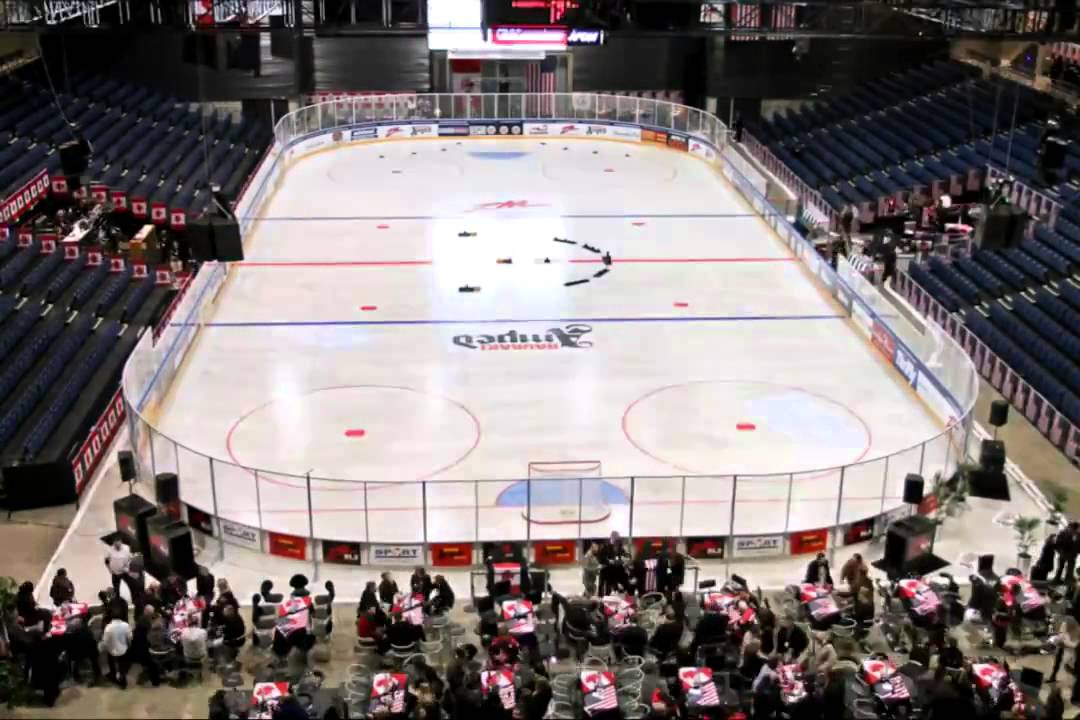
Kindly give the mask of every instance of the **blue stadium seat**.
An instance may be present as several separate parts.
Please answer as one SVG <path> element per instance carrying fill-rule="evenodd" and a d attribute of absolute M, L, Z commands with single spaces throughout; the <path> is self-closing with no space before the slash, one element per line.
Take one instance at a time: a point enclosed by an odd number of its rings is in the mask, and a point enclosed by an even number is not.
<path fill-rule="evenodd" d="M 954 291 L 969 304 L 979 304 L 983 299 L 983 294 L 973 282 L 962 275 L 939 258 L 931 257 L 929 263 L 931 273 Z"/>
<path fill-rule="evenodd" d="M 1080 336 L 1075 335 L 1065 326 L 1055 321 L 1035 304 L 1023 297 L 1018 297 L 1014 303 L 1014 313 L 1039 333 L 1044 339 L 1052 344 L 1067 356 L 1074 358 L 1080 358 Z"/>

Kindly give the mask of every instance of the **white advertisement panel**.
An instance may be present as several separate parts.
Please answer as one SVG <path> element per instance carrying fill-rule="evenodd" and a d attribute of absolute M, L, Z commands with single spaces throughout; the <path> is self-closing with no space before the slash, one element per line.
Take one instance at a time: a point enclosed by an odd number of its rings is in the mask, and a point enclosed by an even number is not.
<path fill-rule="evenodd" d="M 377 127 L 377 135 L 379 138 L 414 139 L 418 137 L 432 137 L 438 135 L 438 126 L 434 123 L 430 124 L 413 124 L 391 125 L 385 125 Z"/>
<path fill-rule="evenodd" d="M 613 125 L 607 126 L 609 135 L 617 139 L 637 142 L 641 142 L 641 129 L 638 127 L 623 125 Z"/>
<path fill-rule="evenodd" d="M 762 535 L 760 536 L 747 536 L 734 538 L 733 545 L 733 557 L 760 557 L 783 555 L 784 541 L 783 535 Z"/>
<path fill-rule="evenodd" d="M 256 528 L 223 519 L 219 519 L 219 524 L 221 532 L 221 538 L 226 542 L 253 550 L 258 551 L 261 549 L 260 542 L 260 530 Z"/>
<path fill-rule="evenodd" d="M 398 565 L 414 565 L 423 563 L 423 547 L 419 545 L 405 545 L 373 544 L 369 547 L 369 564 Z"/>

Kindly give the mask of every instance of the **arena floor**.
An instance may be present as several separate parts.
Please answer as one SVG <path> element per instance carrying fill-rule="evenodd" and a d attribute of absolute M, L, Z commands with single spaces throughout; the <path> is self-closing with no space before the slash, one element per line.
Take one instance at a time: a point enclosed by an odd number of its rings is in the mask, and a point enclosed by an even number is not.
<path fill-rule="evenodd" d="M 270 473 L 214 463 L 219 515 L 240 523 L 308 535 L 306 474 L 381 483 L 312 482 L 315 537 L 395 543 L 440 540 L 597 536 L 618 530 L 635 534 L 726 535 L 731 521 L 732 475 L 738 475 L 734 530 L 741 535 L 834 525 L 841 474 L 827 469 L 894 453 L 940 433 L 942 427 L 776 238 L 704 161 L 658 147 L 586 140 L 433 139 L 335 147 L 296 162 L 263 209 L 243 263 L 237 263 L 154 424 L 185 447 L 179 458 L 182 498 L 197 507 L 212 510 L 209 473 L 197 452 Z M 899 504 L 904 474 L 918 468 L 919 448 L 899 460 L 880 462 L 847 470 L 841 521 L 853 521 Z M 554 475 L 525 492 L 530 463 L 600 462 L 581 482 Z M 942 464 L 946 447 L 938 443 L 924 458 L 927 471 Z"/>

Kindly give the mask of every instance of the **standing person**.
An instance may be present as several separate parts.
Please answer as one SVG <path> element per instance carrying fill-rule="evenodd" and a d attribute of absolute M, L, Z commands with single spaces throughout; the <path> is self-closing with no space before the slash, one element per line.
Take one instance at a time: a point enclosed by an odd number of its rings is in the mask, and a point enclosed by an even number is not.
<path fill-rule="evenodd" d="M 851 235 L 854 219 L 854 213 L 852 207 L 849 205 L 845 207 L 840 219 L 840 225 L 842 246 L 844 257 L 850 256 L 851 244 Z"/>
<path fill-rule="evenodd" d="M 215 577 L 206 566 L 199 565 L 197 570 L 196 585 L 196 592 L 197 596 L 203 598 L 209 608 L 213 603 L 215 591 Z"/>
<path fill-rule="evenodd" d="M 111 581 L 114 592 L 119 596 L 121 581 L 126 581 L 126 575 L 128 571 L 132 556 L 131 551 L 118 535 L 108 550 L 104 561 L 111 575 Z"/>
<path fill-rule="evenodd" d="M 897 262 L 897 245 L 890 232 L 886 232 L 883 238 L 880 252 L 882 257 L 883 265 L 883 271 L 880 285 L 885 286 L 891 278 L 895 277 Z"/>
<path fill-rule="evenodd" d="M 418 566 L 410 578 L 410 586 L 411 592 L 422 595 L 425 600 L 428 598 L 433 588 L 433 582 L 430 576 L 426 572 L 425 568 Z"/>
<path fill-rule="evenodd" d="M 381 581 L 378 587 L 379 600 L 386 605 L 392 605 L 395 597 L 398 593 L 398 587 L 390 572 L 386 571 L 381 574 Z"/>
<path fill-rule="evenodd" d="M 855 553 L 841 568 L 841 582 L 848 585 L 850 593 L 855 594 L 869 575 L 869 568 L 859 553 Z"/>
<path fill-rule="evenodd" d="M 815 584 L 833 585 L 833 581 L 828 564 L 828 561 L 824 553 L 818 553 L 815 558 L 808 563 L 807 569 L 804 578 L 805 583 Z"/>
<path fill-rule="evenodd" d="M 357 610 L 357 617 L 359 617 L 371 607 L 379 608 L 379 600 L 377 592 L 377 587 L 375 581 L 367 581 L 361 595 Z"/>
<path fill-rule="evenodd" d="M 1062 622 L 1059 631 L 1059 640 L 1051 672 L 1047 680 L 1050 683 L 1055 683 L 1057 673 L 1064 661 L 1066 667 L 1075 663 L 1077 652 L 1077 648 L 1080 644 L 1080 625 L 1072 616 L 1066 616 Z"/>
<path fill-rule="evenodd" d="M 1004 651 L 1007 638 L 1007 632 L 1012 620 L 1012 614 L 1002 595 L 998 595 L 992 613 L 991 622 L 993 630 L 993 647 Z"/>
<path fill-rule="evenodd" d="M 590 545 L 583 559 L 582 579 L 585 597 L 592 597 L 596 595 L 597 589 L 597 584 L 601 567 L 600 561 L 598 557 L 599 547 L 597 543 L 593 542 Z"/>
<path fill-rule="evenodd" d="M 132 603 L 136 618 L 141 616 L 149 601 L 149 597 L 147 592 L 143 558 L 142 554 L 134 554 L 125 578 L 132 596 Z"/>
<path fill-rule="evenodd" d="M 58 607 L 65 603 L 73 601 L 75 596 L 75 589 L 73 584 L 67 575 L 66 569 L 59 568 L 52 582 L 50 589 L 50 596 L 55 606 Z"/>
<path fill-rule="evenodd" d="M 1071 521 L 1064 531 L 1058 534 L 1055 547 L 1058 565 L 1052 583 L 1057 584 L 1064 582 L 1072 584 L 1077 554 L 1080 549 L 1080 540 L 1078 536 L 1080 532 L 1080 525 Z"/>
<path fill-rule="evenodd" d="M 780 693 L 779 675 L 777 669 L 779 665 L 779 657 L 772 654 L 761 668 L 751 687 L 753 694 L 753 720 L 771 720 L 774 716 L 779 705 Z"/>
<path fill-rule="evenodd" d="M 625 565 L 627 554 L 625 547 L 619 533 L 612 531 L 609 542 L 604 544 L 599 555 L 601 566 L 599 578 L 599 595 L 604 596 L 617 592 L 629 592 L 629 581 Z"/>
<path fill-rule="evenodd" d="M 110 679 L 124 690 L 127 686 L 127 674 L 129 667 L 128 653 L 132 638 L 132 634 L 130 626 L 126 620 L 114 616 L 104 629 L 102 639 L 102 645 L 107 657 Z"/>

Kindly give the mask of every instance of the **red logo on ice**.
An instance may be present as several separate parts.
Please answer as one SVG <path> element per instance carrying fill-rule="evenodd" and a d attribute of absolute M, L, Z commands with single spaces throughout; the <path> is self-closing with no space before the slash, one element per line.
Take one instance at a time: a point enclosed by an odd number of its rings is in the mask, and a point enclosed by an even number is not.
<path fill-rule="evenodd" d="M 501 201 L 485 203 L 474 206 L 469 212 L 488 210 L 519 209 L 529 209 L 543 207 L 549 207 L 549 204 L 540 204 L 532 203 L 527 200 L 513 200 L 509 201 Z"/>

